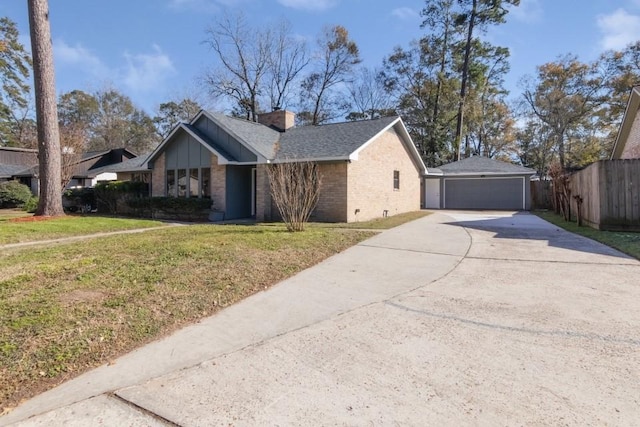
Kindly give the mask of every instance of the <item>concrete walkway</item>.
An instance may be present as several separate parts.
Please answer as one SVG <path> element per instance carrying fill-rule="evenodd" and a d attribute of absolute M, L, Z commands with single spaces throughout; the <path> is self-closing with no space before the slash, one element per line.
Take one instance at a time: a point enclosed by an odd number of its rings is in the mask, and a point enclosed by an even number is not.
<path fill-rule="evenodd" d="M 640 336 L 640 263 L 604 246 L 560 230 L 530 214 L 487 214 L 447 212 L 435 214 L 380 234 L 218 314 L 79 377 L 30 400 L 0 419 L 0 425 L 42 426 L 63 425 L 347 425 L 504 424 L 623 424 L 640 419 Z"/>

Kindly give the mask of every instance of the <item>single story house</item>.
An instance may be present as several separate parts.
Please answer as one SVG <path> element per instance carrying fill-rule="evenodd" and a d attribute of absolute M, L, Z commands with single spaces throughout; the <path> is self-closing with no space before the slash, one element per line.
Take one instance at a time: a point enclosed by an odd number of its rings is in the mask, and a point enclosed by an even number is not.
<path fill-rule="evenodd" d="M 468 209 L 491 210 L 527 210 L 531 209 L 530 178 L 536 173 L 532 169 L 480 156 L 474 156 L 435 168 L 428 168 L 424 179 L 425 205 L 426 209 Z"/>
<path fill-rule="evenodd" d="M 13 147 L 0 147 L 0 182 L 18 179 L 18 175 L 28 169 L 29 169 L 38 163 L 37 154 L 37 150 Z M 24 184 L 31 186 L 30 180 L 21 180 Z"/>
<path fill-rule="evenodd" d="M 124 148 L 116 148 L 97 151 L 85 152 L 75 166 L 74 173 L 67 187 L 91 187 L 100 181 L 116 180 L 118 174 L 105 169 L 105 166 L 114 165 L 129 159 L 135 158 L 136 154 Z M 38 194 L 38 167 L 37 150 L 4 147 L 0 147 L 0 180 L 17 180 L 30 187 L 34 194 Z"/>
<path fill-rule="evenodd" d="M 311 161 L 318 163 L 322 180 L 319 202 L 312 215 L 312 221 L 345 222 L 361 221 L 420 209 L 420 192 L 421 178 L 426 169 L 400 117 L 390 117 L 360 121 L 296 127 L 294 113 L 282 110 L 259 115 L 258 123 L 202 110 L 188 123 L 180 123 L 148 157 L 144 163 L 127 162 L 118 166 L 118 179 L 143 179 L 150 171 L 151 191 L 152 196 L 199 197 L 211 198 L 214 210 L 223 213 L 225 220 L 254 217 L 259 221 L 278 219 L 279 215 L 271 196 L 267 170 L 270 164 L 290 162 Z"/>

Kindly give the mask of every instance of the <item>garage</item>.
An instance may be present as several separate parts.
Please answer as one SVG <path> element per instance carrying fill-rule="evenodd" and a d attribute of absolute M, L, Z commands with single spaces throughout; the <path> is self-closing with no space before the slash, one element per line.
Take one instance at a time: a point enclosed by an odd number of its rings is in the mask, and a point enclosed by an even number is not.
<path fill-rule="evenodd" d="M 536 171 L 517 165 L 483 157 L 476 156 L 442 166 L 436 169 L 428 169 L 425 179 L 425 208 L 436 209 L 516 210 L 528 210 L 530 206 L 530 178 Z"/>

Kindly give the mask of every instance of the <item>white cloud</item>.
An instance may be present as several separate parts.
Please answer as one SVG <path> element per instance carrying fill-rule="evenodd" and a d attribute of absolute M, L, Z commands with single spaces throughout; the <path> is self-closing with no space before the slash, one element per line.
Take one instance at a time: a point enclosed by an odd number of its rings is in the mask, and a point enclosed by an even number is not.
<path fill-rule="evenodd" d="M 175 68 L 169 56 L 157 45 L 152 45 L 152 52 L 134 53 L 125 52 L 122 57 L 122 61 L 116 64 L 108 65 L 89 49 L 80 44 L 70 45 L 59 39 L 54 41 L 54 54 L 57 64 L 63 69 L 72 67 L 81 80 L 94 84 L 104 81 L 110 81 L 117 85 L 126 88 L 129 92 L 144 93 L 156 91 L 164 84 L 167 79 L 176 74 Z"/>
<path fill-rule="evenodd" d="M 419 12 L 409 7 L 401 7 L 392 10 L 391 14 L 395 17 L 399 18 L 400 20 L 411 21 L 416 20 L 420 18 Z"/>
<path fill-rule="evenodd" d="M 190 10 L 207 13 L 211 13 L 220 11 L 221 7 L 234 7 L 247 0 L 170 0 L 168 4 L 169 8 L 179 11 Z"/>
<path fill-rule="evenodd" d="M 521 22 L 529 23 L 538 22 L 542 18 L 543 14 L 543 9 L 540 0 L 521 0 L 520 5 L 516 6 L 509 7 L 509 16 L 507 19 L 511 17 Z"/>
<path fill-rule="evenodd" d="M 630 43 L 640 39 L 640 16 L 631 14 L 624 9 L 620 8 L 608 15 L 600 15 L 597 19 L 597 24 L 603 36 L 601 44 L 604 49 L 622 49 Z"/>
<path fill-rule="evenodd" d="M 133 91 L 144 92 L 156 89 L 168 78 L 175 74 L 176 71 L 171 60 L 168 55 L 163 52 L 159 46 L 154 45 L 152 53 L 133 54 L 125 53 L 126 64 L 122 76 L 122 80 L 125 85 Z"/>
<path fill-rule="evenodd" d="M 84 73 L 88 74 L 91 78 L 98 79 L 103 79 L 109 76 L 110 73 L 108 67 L 91 51 L 78 43 L 74 46 L 69 45 L 63 39 L 56 39 L 53 44 L 54 58 L 63 66 L 68 66 L 78 68 Z"/>
<path fill-rule="evenodd" d="M 176 10 L 194 10 L 204 12 L 213 12 L 218 10 L 219 8 L 218 2 L 214 0 L 170 0 L 169 5 L 170 8 Z"/>
<path fill-rule="evenodd" d="M 333 7 L 337 4 L 338 0 L 278 0 L 279 3 L 284 6 L 296 9 L 312 11 L 321 11 L 326 10 Z"/>

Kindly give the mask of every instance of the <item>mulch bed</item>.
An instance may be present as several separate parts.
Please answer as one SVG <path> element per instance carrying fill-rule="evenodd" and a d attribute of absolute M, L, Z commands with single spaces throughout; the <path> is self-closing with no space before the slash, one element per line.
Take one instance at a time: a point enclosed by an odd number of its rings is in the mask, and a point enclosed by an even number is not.
<path fill-rule="evenodd" d="M 30 216 L 13 218 L 8 220 L 8 222 L 31 222 L 44 221 L 54 219 L 58 219 L 64 217 L 64 215 L 54 216 L 37 216 L 33 215 L 35 216 Z"/>

